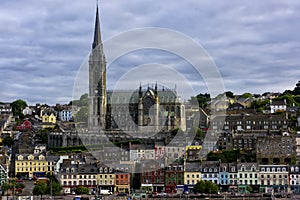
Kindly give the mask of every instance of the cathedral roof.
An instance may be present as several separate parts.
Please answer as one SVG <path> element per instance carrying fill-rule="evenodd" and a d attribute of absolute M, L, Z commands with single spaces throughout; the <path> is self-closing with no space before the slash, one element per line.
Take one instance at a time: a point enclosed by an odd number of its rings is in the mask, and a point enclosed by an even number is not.
<path fill-rule="evenodd" d="M 133 91 L 131 90 L 118 90 L 116 91 L 107 91 L 107 103 L 110 104 L 119 104 L 138 103 L 139 99 L 139 94 L 138 90 Z M 162 103 L 175 103 L 176 101 L 177 95 L 175 91 L 169 89 L 166 89 L 162 90 L 158 90 L 158 94 L 159 102 Z M 145 97 L 148 90 L 146 91 L 142 91 L 142 96 Z"/>

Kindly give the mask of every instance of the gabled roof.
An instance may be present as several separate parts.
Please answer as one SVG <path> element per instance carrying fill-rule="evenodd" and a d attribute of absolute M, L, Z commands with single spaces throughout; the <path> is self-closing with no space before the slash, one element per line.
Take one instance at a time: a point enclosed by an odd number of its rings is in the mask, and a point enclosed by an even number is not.
<path fill-rule="evenodd" d="M 185 165 L 185 171 L 188 172 L 199 172 L 201 171 L 200 162 L 195 162 L 191 163 L 187 162 Z"/>

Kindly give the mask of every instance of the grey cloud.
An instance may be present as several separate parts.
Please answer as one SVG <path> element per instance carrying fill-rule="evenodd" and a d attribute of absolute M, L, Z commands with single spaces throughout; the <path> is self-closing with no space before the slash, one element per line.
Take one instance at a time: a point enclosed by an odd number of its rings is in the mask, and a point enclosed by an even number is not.
<path fill-rule="evenodd" d="M 113 0 L 100 2 L 101 27 L 103 40 L 128 29 L 148 27 L 161 27 L 173 29 L 189 36 L 203 46 L 214 60 L 222 75 L 226 89 L 239 93 L 247 92 L 260 93 L 267 91 L 282 91 L 293 88 L 299 79 L 300 26 L 299 22 L 300 16 L 300 2 L 294 1 L 200 1 L 196 0 L 178 1 L 170 0 L 153 2 L 149 0 L 144 1 L 134 0 L 123 1 Z M 13 1 L 5 0 L 0 2 L 0 72 L 2 76 L 0 83 L 3 87 L 0 91 L 1 101 L 11 101 L 19 98 L 23 98 L 33 103 L 46 101 L 51 104 L 58 102 L 67 103 L 71 100 L 73 84 L 77 71 L 91 49 L 95 12 L 95 1 L 69 0 L 64 1 L 52 0 L 39 1 L 35 0 Z M 116 62 L 114 67 L 108 69 L 108 85 L 113 86 L 115 81 L 124 73 L 134 66 L 153 62 L 170 65 L 182 73 L 199 92 L 207 92 L 205 84 L 201 77 L 193 76 L 194 72 L 191 66 L 182 59 L 165 53 L 140 53 L 134 54 L 128 54 Z"/>

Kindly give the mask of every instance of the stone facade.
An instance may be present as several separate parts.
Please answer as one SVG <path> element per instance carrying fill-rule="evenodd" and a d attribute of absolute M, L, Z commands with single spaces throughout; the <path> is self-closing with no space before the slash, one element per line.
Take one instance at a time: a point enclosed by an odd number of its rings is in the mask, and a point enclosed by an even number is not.
<path fill-rule="evenodd" d="M 256 150 L 257 160 L 259 163 L 268 164 L 280 164 L 291 163 L 293 156 L 296 155 L 296 151 L 295 138 L 293 135 L 289 136 L 277 135 L 270 137 L 263 136 L 257 137 Z"/>

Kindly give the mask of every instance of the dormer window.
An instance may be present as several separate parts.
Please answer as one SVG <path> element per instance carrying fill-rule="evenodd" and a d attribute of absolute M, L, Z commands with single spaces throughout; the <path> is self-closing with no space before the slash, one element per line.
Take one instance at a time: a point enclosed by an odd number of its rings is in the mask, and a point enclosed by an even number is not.
<path fill-rule="evenodd" d="M 295 167 L 295 171 L 298 172 L 299 172 L 299 167 Z"/>
<path fill-rule="evenodd" d="M 294 172 L 294 167 L 291 167 L 291 172 Z"/>
<path fill-rule="evenodd" d="M 251 171 L 255 171 L 256 170 L 255 166 L 252 166 L 251 169 Z"/>
<path fill-rule="evenodd" d="M 74 171 L 74 168 L 71 168 L 71 172 L 74 173 L 75 169 Z"/>
<path fill-rule="evenodd" d="M 264 172 L 265 172 L 265 168 L 261 168 L 261 171 Z"/>
<path fill-rule="evenodd" d="M 286 172 L 286 168 L 282 168 L 282 172 Z"/>
<path fill-rule="evenodd" d="M 277 168 L 277 172 L 280 172 L 282 170 L 279 168 Z"/>
<path fill-rule="evenodd" d="M 34 156 L 33 155 L 29 155 L 28 158 L 28 160 L 34 160 Z"/>
<path fill-rule="evenodd" d="M 68 173 L 69 172 L 69 168 L 66 168 L 66 172 Z"/>
<path fill-rule="evenodd" d="M 275 168 L 272 168 L 272 172 L 275 172 Z"/>
<path fill-rule="evenodd" d="M 100 173 L 104 173 L 103 172 L 102 166 L 99 170 Z"/>

